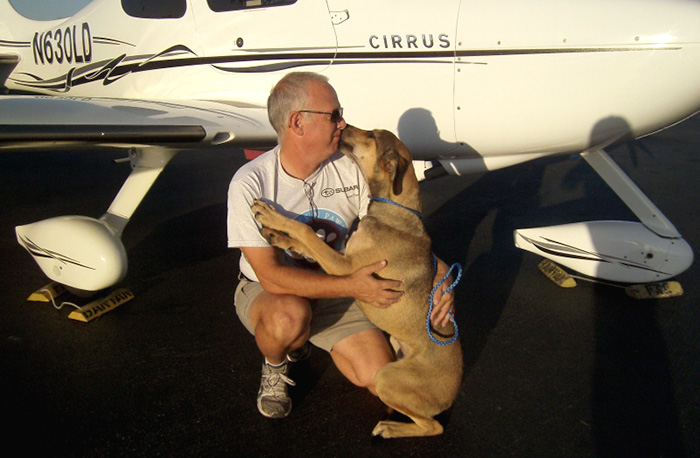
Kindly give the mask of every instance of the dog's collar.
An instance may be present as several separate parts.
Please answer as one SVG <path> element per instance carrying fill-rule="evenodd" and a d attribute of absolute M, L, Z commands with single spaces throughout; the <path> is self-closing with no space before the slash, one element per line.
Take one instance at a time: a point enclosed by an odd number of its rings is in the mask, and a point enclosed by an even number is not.
<path fill-rule="evenodd" d="M 420 218 L 422 219 L 422 214 L 419 212 L 415 210 L 402 205 L 392 200 L 378 197 L 373 197 L 369 199 L 371 200 L 369 201 L 377 201 L 385 203 L 389 203 L 406 210 L 416 215 Z"/>

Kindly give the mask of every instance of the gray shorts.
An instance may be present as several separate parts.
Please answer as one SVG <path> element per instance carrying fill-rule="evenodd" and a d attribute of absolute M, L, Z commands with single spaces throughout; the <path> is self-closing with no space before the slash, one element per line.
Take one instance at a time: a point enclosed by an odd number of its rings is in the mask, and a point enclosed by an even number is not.
<path fill-rule="evenodd" d="M 325 299 L 311 300 L 312 316 L 310 335 L 310 340 L 313 345 L 330 352 L 334 345 L 345 338 L 365 330 L 376 328 L 366 317 L 352 298 L 340 298 L 338 299 Z M 259 282 L 255 282 L 242 278 L 239 283 L 236 290 L 234 300 L 236 311 L 240 320 L 249 332 L 254 335 L 254 329 L 249 317 L 249 310 L 254 301 L 264 290 Z"/>

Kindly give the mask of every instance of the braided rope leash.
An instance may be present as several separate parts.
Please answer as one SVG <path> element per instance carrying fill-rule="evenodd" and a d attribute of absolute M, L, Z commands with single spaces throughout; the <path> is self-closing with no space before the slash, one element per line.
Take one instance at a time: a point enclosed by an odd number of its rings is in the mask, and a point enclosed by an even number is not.
<path fill-rule="evenodd" d="M 443 291 L 443 295 L 449 292 L 455 287 L 456 287 L 462 276 L 462 267 L 459 263 L 455 263 L 450 268 L 446 274 L 437 284 L 430 293 L 429 300 L 429 307 L 426 319 L 426 330 L 428 335 L 433 342 L 440 345 L 449 345 L 455 342 L 458 337 L 459 332 L 457 323 L 452 313 L 448 312 L 448 315 L 453 324 L 455 329 L 454 334 L 450 340 L 445 342 L 436 339 L 433 335 L 431 328 L 431 324 L 430 320 L 434 304 L 434 294 L 438 289 L 447 279 L 449 277 L 453 270 L 457 269 L 457 276 L 455 280 L 448 288 Z M 433 254 L 434 267 L 434 271 L 437 272 L 437 260 Z"/>

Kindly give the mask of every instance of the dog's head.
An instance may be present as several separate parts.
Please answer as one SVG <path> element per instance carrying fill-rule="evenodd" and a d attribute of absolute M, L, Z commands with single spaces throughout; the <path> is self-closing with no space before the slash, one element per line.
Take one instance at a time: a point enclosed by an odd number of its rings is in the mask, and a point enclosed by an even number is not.
<path fill-rule="evenodd" d="M 406 173 L 410 168 L 412 174 L 412 160 L 409 150 L 394 134 L 388 131 L 379 129 L 367 131 L 348 125 L 342 132 L 339 149 L 342 153 L 354 159 L 363 173 L 369 185 L 371 194 L 377 197 L 387 197 L 391 195 L 400 195 L 403 191 L 403 184 Z"/>

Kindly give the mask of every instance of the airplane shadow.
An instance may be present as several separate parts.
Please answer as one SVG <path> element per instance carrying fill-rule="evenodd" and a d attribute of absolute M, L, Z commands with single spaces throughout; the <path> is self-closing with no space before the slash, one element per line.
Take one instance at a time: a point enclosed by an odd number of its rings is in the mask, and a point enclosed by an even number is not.
<path fill-rule="evenodd" d="M 213 288 L 225 288 L 230 299 L 231 308 L 233 308 L 233 295 L 237 282 L 239 251 L 227 248 L 226 223 L 227 213 L 226 202 L 209 205 L 161 222 L 143 239 L 129 248 L 130 257 L 129 273 L 123 283 L 131 288 L 137 296 L 142 292 L 156 287 L 163 282 L 172 281 L 173 274 L 179 271 L 195 271 L 196 266 L 221 258 L 227 258 L 224 264 L 230 268 L 229 282 L 212 284 Z M 298 383 L 290 392 L 294 403 L 300 403 L 314 388 L 332 362 L 323 352 L 316 350 L 311 359 L 294 365 L 292 375 Z M 242 324 L 236 319 L 231 324 L 233 333 L 237 335 L 236 345 L 239 350 L 236 365 L 254 372 L 258 370 L 260 359 L 253 336 L 249 336 Z M 180 306 L 177 301 L 158 301 L 159 312 L 169 307 L 176 308 Z M 222 272 L 217 272 L 213 276 L 220 277 Z"/>
<path fill-rule="evenodd" d="M 463 276 L 456 289 L 457 319 L 460 328 L 465 360 L 465 373 L 478 358 L 491 330 L 496 326 L 510 293 L 524 255 L 513 244 L 513 230 L 535 220 L 531 210 L 539 207 L 538 184 L 542 179 L 543 167 L 539 161 L 487 173 L 467 188 L 442 205 L 426 218 L 425 223 L 432 240 L 434 253 L 449 265 L 458 261 L 463 267 Z M 488 225 L 492 220 L 490 250 L 473 256 L 474 260 L 468 263 L 470 245 L 474 239 L 484 236 L 481 224 Z"/>
<path fill-rule="evenodd" d="M 509 297 L 523 258 L 522 252 L 514 247 L 512 233 L 514 229 L 523 225 L 523 219 L 530 221 L 527 210 L 539 207 L 538 185 L 542 178 L 542 163 L 529 163 L 487 173 L 450 199 L 425 218 L 425 225 L 432 239 L 433 252 L 448 265 L 459 262 L 463 267 L 462 279 L 455 289 L 456 316 L 463 353 L 465 378 L 481 355 L 491 333 L 497 324 Z M 470 255 L 470 246 L 474 240 L 479 246 L 488 245 L 488 241 L 480 240 L 485 236 L 491 238 L 489 251 Z M 454 407 L 436 417 L 445 427 L 449 425 Z M 490 234 L 488 229 L 483 228 L 492 223 Z M 449 181 L 454 177 L 446 177 Z"/>
<path fill-rule="evenodd" d="M 123 283 L 137 287 L 146 288 L 167 279 L 167 274 L 175 270 L 189 268 L 210 260 L 232 254 L 232 250 L 227 248 L 226 237 L 226 207 L 225 203 L 206 206 L 164 221 L 156 225 L 146 237 L 130 246 L 128 242 L 129 233 L 125 233 L 125 244 L 129 253 L 129 271 Z"/>
<path fill-rule="evenodd" d="M 599 457 L 620 457 L 624 456 L 645 457 L 669 456 L 682 457 L 687 455 L 683 442 L 678 408 L 675 398 L 669 352 L 662 335 L 657 312 L 660 300 L 641 301 L 630 298 L 620 289 L 613 291 L 602 285 L 594 285 L 594 314 L 595 358 L 593 368 L 591 409 L 593 434 Z M 609 117 L 598 122 L 591 132 L 591 144 L 595 144 L 598 138 L 604 138 L 610 132 L 622 132 L 625 139 L 632 136 L 626 120 L 618 117 Z M 629 155 L 633 166 L 638 167 L 640 153 L 653 155 L 642 140 L 630 141 L 606 149 Z M 600 189 L 610 190 L 596 175 L 595 180 L 581 180 L 588 200 L 598 201 L 595 192 Z M 639 221 L 624 205 L 631 221 Z"/>
<path fill-rule="evenodd" d="M 687 456 L 681 428 L 679 410 L 676 400 L 669 352 L 662 333 L 658 315 L 659 299 L 641 301 L 628 297 L 621 289 L 613 290 L 603 285 L 594 285 L 594 316 L 595 358 L 593 368 L 591 409 L 593 434 L 599 457 L 653 457 L 664 456 L 683 457 Z M 632 165 L 637 168 L 640 153 L 653 155 L 652 151 L 645 147 L 645 138 L 608 148 L 608 152 L 629 155 Z M 592 137 L 596 136 L 598 131 L 608 129 L 616 124 L 621 128 L 629 128 L 623 119 L 610 118 L 601 121 L 593 130 Z M 583 180 L 587 196 L 593 195 L 600 187 L 590 180 Z M 630 212 L 629 220 L 638 221 Z M 608 189 L 604 182 L 602 188 Z"/>
<path fill-rule="evenodd" d="M 457 316 L 465 362 L 465 377 L 481 355 L 491 333 L 498 324 L 524 259 L 524 253 L 513 245 L 513 229 L 524 227 L 533 227 L 600 219 L 637 219 L 584 161 L 579 159 L 562 178 L 561 186 L 565 191 L 583 187 L 582 197 L 555 205 L 543 206 L 538 195 L 546 167 L 570 159 L 561 157 L 543 159 L 487 173 L 434 211 L 425 220 L 435 253 L 448 264 L 459 262 L 464 265 L 463 278 L 456 290 Z M 656 300 L 641 302 L 627 296 L 622 290 L 603 285 L 593 287 L 593 329 L 595 342 L 590 405 L 592 439 L 600 457 L 688 456 L 683 444 L 678 407 L 675 402 L 672 373 L 668 353 L 658 321 Z M 477 238 L 484 237 L 484 227 L 492 221 L 490 250 L 478 253 L 469 253 L 470 244 Z M 633 156 L 645 148 L 637 141 L 620 146 Z M 620 205 L 608 205 L 617 200 Z"/>
<path fill-rule="evenodd" d="M 667 348 L 659 326 L 657 312 L 658 300 L 642 302 L 628 297 L 622 292 L 612 295 L 607 287 L 598 285 L 594 288 L 595 358 L 592 377 L 592 403 L 591 407 L 593 434 L 599 457 L 655 457 L 664 456 L 683 457 L 687 456 L 681 431 L 678 406 L 675 399 L 672 372 Z"/>

